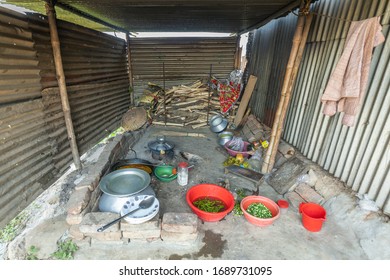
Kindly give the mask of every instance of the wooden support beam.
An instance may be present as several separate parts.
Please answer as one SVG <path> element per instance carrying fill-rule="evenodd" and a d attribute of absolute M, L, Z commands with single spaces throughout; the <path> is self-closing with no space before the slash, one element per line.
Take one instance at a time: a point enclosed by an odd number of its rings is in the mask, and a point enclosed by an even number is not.
<path fill-rule="evenodd" d="M 131 52 L 130 41 L 130 37 L 128 32 L 126 32 L 127 51 L 128 67 L 129 84 L 130 86 L 129 90 L 130 92 L 130 101 L 131 105 L 135 105 L 134 92 L 133 73 L 132 69 Z"/>
<path fill-rule="evenodd" d="M 74 163 L 77 170 L 81 170 L 82 166 L 80 158 L 73 125 L 70 106 L 68 96 L 64 72 L 60 47 L 60 44 L 57 27 L 55 9 L 52 1 L 45 2 L 46 11 L 48 18 L 50 33 L 51 43 L 52 47 L 57 79 L 59 88 L 61 101 L 67 130 L 68 138 L 71 148 Z"/>
<path fill-rule="evenodd" d="M 304 11 L 308 11 L 308 3 L 306 0 L 306 5 L 302 4 L 293 40 L 293 44 L 288 62 L 283 84 L 282 90 L 271 133 L 270 142 L 262 167 L 262 173 L 270 173 L 274 165 L 277 152 L 283 128 L 286 115 L 291 97 L 292 91 L 297 75 L 302 58 L 311 24 L 312 20 L 312 15 L 306 15 Z"/>
<path fill-rule="evenodd" d="M 244 115 L 248 105 L 253 92 L 255 86 L 257 81 L 257 77 L 252 75 L 250 76 L 243 95 L 241 101 L 236 115 L 234 121 L 235 126 L 237 127 L 240 123 Z"/>

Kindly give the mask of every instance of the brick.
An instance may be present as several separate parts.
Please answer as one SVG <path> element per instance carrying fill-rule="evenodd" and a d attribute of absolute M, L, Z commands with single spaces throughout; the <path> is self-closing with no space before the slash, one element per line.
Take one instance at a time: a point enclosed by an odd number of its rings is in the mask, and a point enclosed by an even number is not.
<path fill-rule="evenodd" d="M 91 241 L 91 246 L 110 246 L 111 249 L 111 246 L 115 246 L 115 245 L 119 246 L 126 245 L 130 242 L 129 241 L 128 239 L 114 240 L 101 240 L 92 238 Z"/>
<path fill-rule="evenodd" d="M 293 191 L 291 192 L 289 192 L 284 195 L 284 198 L 287 199 L 290 205 L 291 206 L 297 209 L 299 209 L 299 207 L 300 203 L 305 202 L 306 202 L 300 195 Z"/>
<path fill-rule="evenodd" d="M 129 232 L 123 231 L 122 234 L 124 238 L 135 239 L 141 239 L 156 238 L 160 238 L 161 232 L 161 230 L 159 229 L 155 229 L 153 230 L 144 230 Z"/>
<path fill-rule="evenodd" d="M 307 184 L 303 183 L 301 183 L 295 188 L 295 192 L 299 194 L 303 199 L 309 202 L 318 203 L 316 204 L 321 204 L 324 202 L 324 198 L 319 194 L 312 188 Z"/>
<path fill-rule="evenodd" d="M 197 233 L 198 219 L 196 215 L 192 213 L 176 213 L 170 212 L 164 214 L 162 224 L 162 228 L 164 231 L 176 233 Z"/>
<path fill-rule="evenodd" d="M 84 234 L 95 233 L 97 232 L 97 229 L 119 217 L 120 216 L 116 213 L 104 212 L 93 212 L 85 214 L 85 215 L 80 224 L 80 231 L 84 233 Z M 114 232 L 119 231 L 119 223 L 116 223 L 105 230 L 104 232 Z"/>
<path fill-rule="evenodd" d="M 140 224 L 131 224 L 123 220 L 120 223 L 120 229 L 123 231 L 132 232 L 136 231 L 136 232 L 144 230 L 156 230 L 156 229 L 160 230 L 161 228 L 161 221 L 158 215 L 157 214 L 154 218 L 148 221 L 144 222 Z"/>
<path fill-rule="evenodd" d="M 184 233 L 168 232 L 164 230 L 162 230 L 161 233 L 161 239 L 165 242 L 171 242 L 177 244 L 177 243 L 186 244 L 186 243 L 191 244 L 195 242 L 198 238 L 199 234 L 198 232 L 194 233 Z"/>
<path fill-rule="evenodd" d="M 82 210 L 88 205 L 91 195 L 91 191 L 88 189 L 81 189 L 79 190 L 75 190 L 71 195 L 69 200 L 67 204 L 67 213 L 73 215 L 81 213 Z"/>
<path fill-rule="evenodd" d="M 120 241 L 122 238 L 122 232 L 119 231 L 115 232 L 110 232 L 102 231 L 104 232 L 87 233 L 86 235 L 92 238 L 93 239 L 103 241 Z"/>
<path fill-rule="evenodd" d="M 74 243 L 80 248 L 86 248 L 90 247 L 91 243 L 91 237 L 85 237 L 81 240 L 73 239 Z"/>
<path fill-rule="evenodd" d="M 142 244 L 148 244 L 154 242 L 164 242 L 161 239 L 160 235 L 159 237 L 143 239 L 129 239 L 129 241 L 130 243 L 135 245 Z"/>
<path fill-rule="evenodd" d="M 76 215 L 71 214 L 67 214 L 66 221 L 69 225 L 76 225 L 81 223 L 83 219 L 83 217 L 84 215 L 80 213 L 81 214 L 74 214 Z"/>
<path fill-rule="evenodd" d="M 69 229 L 69 235 L 70 235 L 72 239 L 78 240 L 80 241 L 84 239 L 85 235 L 80 231 L 79 226 L 80 225 L 72 225 Z"/>
<path fill-rule="evenodd" d="M 87 188 L 92 192 L 98 185 L 101 177 L 99 172 L 95 171 L 93 171 L 85 177 L 80 183 L 76 185 L 75 189 L 78 190 Z"/>

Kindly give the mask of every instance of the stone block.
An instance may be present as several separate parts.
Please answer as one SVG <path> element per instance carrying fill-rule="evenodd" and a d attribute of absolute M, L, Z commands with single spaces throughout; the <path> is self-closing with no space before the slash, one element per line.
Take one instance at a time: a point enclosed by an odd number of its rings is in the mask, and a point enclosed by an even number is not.
<path fill-rule="evenodd" d="M 70 225 L 75 225 L 80 224 L 82 220 L 84 215 L 83 216 L 80 212 L 80 214 L 74 214 L 76 215 L 71 214 L 67 214 L 66 218 L 66 222 Z"/>
<path fill-rule="evenodd" d="M 170 232 L 163 230 L 161 232 L 161 239 L 165 242 L 169 242 L 177 244 L 179 243 L 183 245 L 189 244 L 189 245 L 194 243 L 198 238 L 199 234 L 198 232 L 192 233 L 184 233 Z"/>
<path fill-rule="evenodd" d="M 148 221 L 144 222 L 140 224 L 131 224 L 123 220 L 120 223 L 120 229 L 123 231 L 132 232 L 136 232 L 146 230 L 156 230 L 156 229 L 160 230 L 161 228 L 161 221 L 158 215 L 157 214 L 154 218 Z"/>
<path fill-rule="evenodd" d="M 81 213 L 83 209 L 87 206 L 90 200 L 91 196 L 91 192 L 88 188 L 84 188 L 84 189 L 75 190 L 71 195 L 69 200 L 67 204 L 67 213 L 73 215 Z"/>
<path fill-rule="evenodd" d="M 105 231 L 101 232 L 87 233 L 85 234 L 93 239 L 103 241 L 120 241 L 122 238 L 122 232 L 119 231 L 115 232 L 108 232 Z"/>
<path fill-rule="evenodd" d="M 279 169 L 275 171 L 269 179 L 268 182 L 278 193 L 283 195 L 288 191 L 293 189 L 297 184 L 298 176 L 303 173 L 306 167 L 304 163 L 296 157 L 290 159 L 281 165 Z"/>
<path fill-rule="evenodd" d="M 301 183 L 295 188 L 295 192 L 299 194 L 302 198 L 308 202 L 312 202 L 314 203 L 321 204 L 324 202 L 324 198 L 319 194 L 312 188 L 307 184 L 305 183 Z"/>
<path fill-rule="evenodd" d="M 86 213 L 79 227 L 81 232 L 85 234 L 93 233 L 97 233 L 97 229 L 119 217 L 119 214 L 115 213 L 105 212 L 93 212 L 89 213 Z M 119 223 L 116 223 L 110 227 L 105 230 L 104 232 L 115 232 L 119 231 Z"/>
<path fill-rule="evenodd" d="M 84 238 L 80 240 L 74 239 L 73 240 L 76 245 L 80 248 L 89 248 L 91 244 L 91 237 L 84 237 Z"/>
<path fill-rule="evenodd" d="M 74 225 L 70 226 L 69 230 L 69 234 L 72 239 L 78 240 L 80 241 L 84 239 L 85 235 L 80 231 L 79 226 L 80 225 Z"/>
<path fill-rule="evenodd" d="M 99 172 L 97 171 L 92 171 L 90 174 L 86 175 L 84 179 L 78 184 L 76 185 L 75 189 L 78 190 L 84 189 L 87 188 L 92 192 L 98 186 L 101 176 Z"/>
<path fill-rule="evenodd" d="M 291 206 L 296 209 L 300 209 L 299 208 L 300 203 L 305 202 L 306 202 L 299 194 L 293 191 L 291 192 L 289 192 L 284 195 L 284 198 L 287 199 L 290 205 Z"/>
<path fill-rule="evenodd" d="M 91 246 L 109 246 L 109 248 L 113 248 L 110 246 L 121 246 L 130 244 L 128 239 L 114 240 L 102 240 L 91 238 Z"/>
<path fill-rule="evenodd" d="M 162 224 L 162 230 L 167 231 L 165 232 L 180 233 L 195 233 L 199 230 L 197 228 L 198 226 L 198 216 L 192 213 L 179 213 L 169 212 L 164 214 Z"/>
<path fill-rule="evenodd" d="M 136 239 L 143 239 L 156 238 L 160 238 L 161 232 L 161 230 L 159 229 L 155 229 L 153 230 L 144 230 L 128 232 L 124 231 L 122 232 L 123 238 Z"/>
<path fill-rule="evenodd" d="M 130 243 L 135 245 L 142 244 L 148 244 L 154 242 L 162 242 L 160 235 L 159 237 L 143 239 L 129 239 L 129 241 Z"/>

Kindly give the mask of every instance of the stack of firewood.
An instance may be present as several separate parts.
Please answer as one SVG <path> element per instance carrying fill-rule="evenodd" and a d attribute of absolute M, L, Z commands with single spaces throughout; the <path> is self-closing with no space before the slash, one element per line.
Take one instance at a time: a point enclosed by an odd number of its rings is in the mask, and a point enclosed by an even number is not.
<path fill-rule="evenodd" d="M 165 92 L 161 91 L 156 95 L 157 99 L 157 103 L 154 110 L 153 119 L 153 124 L 172 126 L 190 126 L 194 129 L 208 125 L 207 118 L 210 118 L 214 115 L 220 113 L 220 106 L 218 93 L 213 90 L 210 91 L 208 85 L 201 82 L 201 81 L 197 81 L 190 85 L 185 85 L 175 86 Z"/>

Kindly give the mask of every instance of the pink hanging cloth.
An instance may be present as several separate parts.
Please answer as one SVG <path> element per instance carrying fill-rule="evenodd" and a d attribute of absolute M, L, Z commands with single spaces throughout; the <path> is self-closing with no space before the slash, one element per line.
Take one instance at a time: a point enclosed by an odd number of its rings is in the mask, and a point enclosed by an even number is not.
<path fill-rule="evenodd" d="M 368 80 L 369 70 L 373 52 L 373 48 L 384 42 L 385 38 L 381 32 L 382 28 L 380 24 L 380 17 L 377 17 L 364 20 L 352 22 L 349 30 L 342 55 L 331 75 L 321 100 L 324 105 L 323 112 L 326 115 L 332 116 L 337 112 L 345 112 L 341 123 L 348 126 L 353 126 L 355 121 L 355 117 L 358 112 L 359 108 L 364 96 Z"/>

